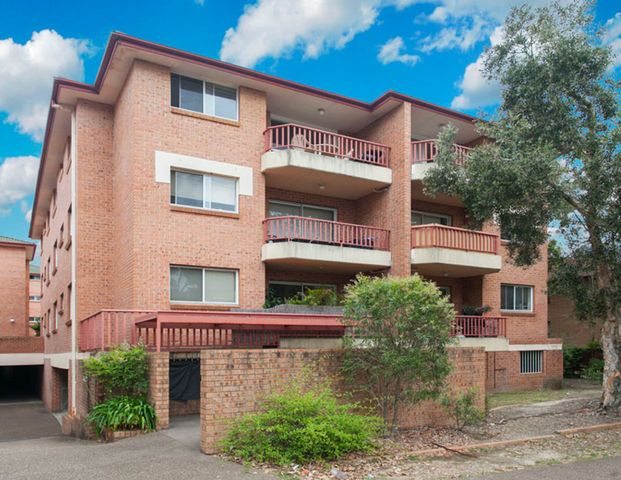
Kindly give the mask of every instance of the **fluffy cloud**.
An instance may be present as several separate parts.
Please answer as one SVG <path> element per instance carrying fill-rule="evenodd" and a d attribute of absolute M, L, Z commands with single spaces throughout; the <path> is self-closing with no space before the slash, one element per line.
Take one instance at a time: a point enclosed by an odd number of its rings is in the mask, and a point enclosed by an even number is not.
<path fill-rule="evenodd" d="M 491 81 L 485 78 L 482 73 L 483 61 L 483 53 L 475 61 L 467 66 L 463 77 L 458 86 L 462 92 L 452 100 L 451 107 L 457 109 L 471 109 L 480 108 L 499 103 L 501 96 L 501 91 L 500 82 L 493 80 Z M 495 45 L 502 40 L 503 32 L 502 27 L 497 27 L 492 34 L 490 38 L 491 45 Z"/>
<path fill-rule="evenodd" d="M 289 55 L 294 51 L 302 50 L 304 58 L 316 58 L 329 49 L 340 49 L 353 39 L 355 35 L 368 29 L 375 23 L 381 9 L 390 6 L 401 9 L 413 4 L 415 0 L 259 0 L 254 4 L 246 7 L 235 28 L 228 29 L 223 40 L 219 56 L 224 60 L 251 67 L 267 57 L 277 58 Z"/>
<path fill-rule="evenodd" d="M 378 54 L 378 60 L 383 64 L 387 64 L 395 62 L 413 65 L 417 63 L 420 59 L 419 55 L 408 54 L 404 53 L 405 46 L 402 38 L 398 36 L 386 42 L 381 48 Z"/>
<path fill-rule="evenodd" d="M 52 84 L 53 76 L 62 76 L 82 81 L 84 74 L 82 55 L 90 53 L 90 47 L 87 41 L 63 37 L 53 30 L 42 30 L 33 34 L 25 44 L 16 43 L 11 37 L 0 41 L 0 110 L 7 113 L 7 121 L 16 125 L 19 131 L 29 135 L 37 141 L 41 141 L 44 131 Z"/>
<path fill-rule="evenodd" d="M 606 22 L 602 39 L 604 43 L 610 47 L 615 56 L 613 64 L 614 68 L 621 66 L 621 12 L 619 12 Z"/>
<path fill-rule="evenodd" d="M 0 214 L 7 214 L 9 210 L 14 203 L 22 201 L 34 192 L 38 170 L 39 158 L 32 156 L 20 156 L 16 157 L 8 157 L 0 165 Z M 27 205 L 22 202 L 22 209 L 23 213 L 28 214 L 24 210 Z"/>

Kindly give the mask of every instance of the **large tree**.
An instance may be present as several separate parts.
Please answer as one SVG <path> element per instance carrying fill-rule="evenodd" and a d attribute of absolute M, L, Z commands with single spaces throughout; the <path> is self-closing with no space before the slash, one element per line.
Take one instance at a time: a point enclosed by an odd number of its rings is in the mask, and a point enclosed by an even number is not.
<path fill-rule="evenodd" d="M 601 340 L 605 362 L 601 403 L 603 410 L 621 411 L 621 376 L 620 367 L 621 345 L 621 141 L 619 96 L 621 84 L 614 79 L 612 52 L 605 45 L 603 32 L 594 25 L 591 2 L 577 1 L 568 5 L 553 4 L 547 7 L 535 9 L 525 6 L 513 9 L 505 21 L 502 41 L 485 51 L 483 74 L 489 79 L 499 81 L 502 87 L 502 103 L 489 121 L 478 124 L 479 131 L 488 141 L 474 148 L 463 168 L 456 166 L 452 147 L 456 129 L 449 126 L 440 135 L 437 164 L 426 177 L 428 191 L 433 194 L 441 191 L 461 196 L 474 227 L 491 220 L 499 224 L 504 238 L 508 239 L 511 257 L 517 265 L 530 265 L 538 259 L 550 225 L 559 224 L 562 245 L 573 259 L 563 274 L 565 285 L 578 285 L 586 272 L 594 276 L 591 290 L 581 292 L 588 301 L 587 313 L 603 321 Z"/>

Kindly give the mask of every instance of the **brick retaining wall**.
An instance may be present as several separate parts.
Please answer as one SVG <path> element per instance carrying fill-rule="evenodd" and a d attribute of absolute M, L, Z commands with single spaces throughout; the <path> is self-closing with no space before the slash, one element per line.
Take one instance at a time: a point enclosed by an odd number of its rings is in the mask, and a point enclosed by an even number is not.
<path fill-rule="evenodd" d="M 218 443 L 225 435 L 229 421 L 246 413 L 257 411 L 266 395 L 279 390 L 304 369 L 310 375 L 309 382 L 321 381 L 330 377 L 337 378 L 341 360 L 342 350 L 205 350 L 201 352 L 201 451 L 214 454 L 218 448 Z M 485 351 L 481 348 L 451 348 L 450 357 L 455 369 L 448 380 L 451 390 L 460 391 L 473 387 L 477 390 L 477 406 L 482 409 L 485 404 Z M 404 410 L 399 419 L 399 426 L 406 428 L 425 425 L 446 425 L 449 421 L 444 410 L 433 402 L 425 402 Z"/>

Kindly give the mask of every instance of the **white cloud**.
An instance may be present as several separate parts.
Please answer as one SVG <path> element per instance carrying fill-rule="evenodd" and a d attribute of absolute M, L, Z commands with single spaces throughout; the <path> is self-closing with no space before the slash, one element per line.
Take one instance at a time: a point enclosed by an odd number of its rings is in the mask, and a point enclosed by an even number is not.
<path fill-rule="evenodd" d="M 0 165 L 0 214 L 6 215 L 13 204 L 23 200 L 34 192 L 38 172 L 39 158 L 32 156 L 19 156 L 17 157 L 8 157 Z M 22 212 L 24 205 L 22 202 Z"/>
<path fill-rule="evenodd" d="M 53 77 L 60 76 L 82 81 L 84 74 L 82 55 L 90 53 L 90 45 L 87 41 L 63 37 L 53 30 L 42 30 L 34 33 L 25 44 L 16 43 L 12 38 L 0 39 L 0 110 L 7 113 L 7 121 L 16 125 L 19 131 L 29 135 L 37 141 L 41 141 L 45 127 Z"/>
<path fill-rule="evenodd" d="M 434 51 L 439 51 L 457 48 L 462 51 L 466 51 L 474 47 L 475 45 L 489 36 L 491 28 L 491 24 L 480 17 L 476 16 L 456 26 L 442 28 L 437 34 L 425 37 L 421 41 L 420 49 L 424 52 L 428 53 Z"/>
<path fill-rule="evenodd" d="M 603 42 L 611 48 L 614 56 L 613 64 L 613 68 L 621 66 L 621 12 L 617 12 L 614 17 L 610 18 L 604 25 L 604 32 L 602 38 Z"/>
<path fill-rule="evenodd" d="M 267 57 L 278 58 L 289 55 L 296 50 L 302 50 L 304 58 L 316 58 L 328 50 L 342 48 L 359 33 L 367 30 L 375 23 L 381 9 L 390 6 L 401 9 L 414 4 L 415 0 L 259 0 L 254 4 L 246 7 L 235 28 L 229 28 L 225 34 L 219 55 L 223 60 L 250 67 Z"/>
<path fill-rule="evenodd" d="M 451 107 L 457 109 L 474 109 L 496 104 L 500 101 L 500 94 L 501 90 L 500 83 L 495 80 L 489 80 L 484 77 L 482 72 L 483 64 L 483 53 L 475 61 L 467 66 L 463 77 L 459 85 L 461 93 L 452 100 Z M 491 45 L 495 45 L 501 41 L 503 36 L 503 32 L 502 27 L 497 27 L 492 34 L 490 38 Z"/>
<path fill-rule="evenodd" d="M 378 60 L 383 64 L 387 64 L 395 62 L 413 65 L 417 63 L 420 59 L 419 55 L 408 54 L 404 53 L 405 46 L 402 38 L 398 36 L 392 39 L 387 41 L 381 48 L 378 54 Z"/>

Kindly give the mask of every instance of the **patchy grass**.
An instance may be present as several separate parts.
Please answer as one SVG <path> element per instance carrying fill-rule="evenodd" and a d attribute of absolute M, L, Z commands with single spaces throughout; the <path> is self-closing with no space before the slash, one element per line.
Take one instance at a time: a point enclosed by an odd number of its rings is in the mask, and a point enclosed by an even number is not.
<path fill-rule="evenodd" d="M 515 405 L 522 405 L 568 398 L 576 397 L 576 391 L 563 389 L 558 390 L 546 389 L 541 390 L 499 393 L 492 393 L 487 396 L 487 407 L 490 409 L 502 406 Z"/>

